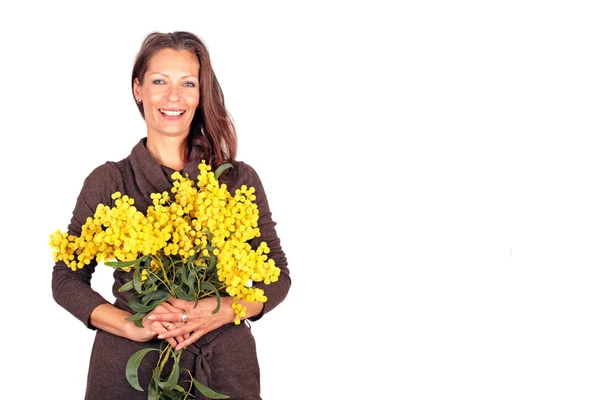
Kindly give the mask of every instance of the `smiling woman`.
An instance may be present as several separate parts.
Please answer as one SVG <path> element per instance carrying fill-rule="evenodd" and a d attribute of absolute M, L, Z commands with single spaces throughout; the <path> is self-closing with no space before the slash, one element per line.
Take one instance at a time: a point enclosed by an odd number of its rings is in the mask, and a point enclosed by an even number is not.
<path fill-rule="evenodd" d="M 224 104 L 223 94 L 212 68 L 206 47 L 198 37 L 188 32 L 151 33 L 144 41 L 134 63 L 131 84 L 134 98 L 148 131 L 124 160 L 109 161 L 94 169 L 85 180 L 66 233 L 54 237 L 90 239 L 90 228 L 102 238 L 83 245 L 77 260 L 55 258 L 52 287 L 55 300 L 96 334 L 89 366 L 86 399 L 163 399 L 159 392 L 169 389 L 168 399 L 216 397 L 260 400 L 260 376 L 255 344 L 249 321 L 257 321 L 285 299 L 291 284 L 286 255 L 281 247 L 265 192 L 258 175 L 250 165 L 236 159 L 237 143 L 236 131 Z M 237 282 L 222 282 L 228 291 L 195 297 L 181 296 L 182 286 L 174 288 L 172 294 L 159 299 L 156 292 L 142 294 L 141 300 L 123 287 L 139 289 L 144 281 L 155 283 L 174 280 L 154 262 L 171 263 L 174 257 L 182 257 L 189 271 L 183 279 L 191 288 L 197 283 L 197 294 L 206 292 L 207 285 L 200 284 L 211 267 L 202 263 L 233 266 L 231 271 L 244 271 L 258 262 L 232 255 L 224 258 L 234 241 L 238 256 L 241 250 L 264 260 L 267 253 L 278 269 L 278 276 L 265 280 L 259 273 L 249 273 Z M 147 261 L 121 268 L 133 250 L 130 244 L 132 225 L 139 222 L 143 234 L 154 235 L 139 243 L 140 248 L 150 248 L 150 242 L 158 240 L 173 241 L 169 251 L 162 254 L 143 252 L 134 256 Z M 90 286 L 97 263 L 106 259 L 116 259 L 113 290 L 116 300 L 112 305 Z M 190 209 L 183 198 L 192 186 L 187 177 L 201 187 L 200 178 L 212 170 L 223 185 L 201 181 L 209 188 L 229 191 L 213 201 L 208 195 L 195 202 L 193 218 L 187 216 Z M 256 205 L 257 217 L 252 219 L 248 232 L 256 230 L 257 236 L 249 236 L 246 243 L 239 237 L 226 239 L 235 229 L 235 202 Z M 176 364 L 166 376 L 156 376 L 154 368 L 160 360 L 161 367 L 172 365 L 165 354 L 172 354 Z M 166 223 L 155 213 L 157 209 L 174 211 Z M 108 224 L 122 217 L 127 230 Z M 86 254 L 93 246 L 102 253 L 97 257 Z M 236 293 L 247 294 L 257 292 L 257 297 L 236 297 Z M 138 210 L 148 210 L 148 216 L 134 214 Z M 182 250 L 184 243 L 193 244 L 193 249 Z M 219 280 L 229 275 L 219 269 Z M 206 228 L 201 225 L 202 221 L 213 221 Z M 229 196 L 236 201 L 226 201 Z"/>
<path fill-rule="evenodd" d="M 198 76 L 200 67 L 199 62 L 194 53 L 186 50 L 176 50 L 168 48 L 157 52 L 149 61 L 147 71 L 134 78 L 133 89 L 136 102 L 142 106 L 148 130 L 148 141 L 147 146 L 151 154 L 160 162 L 174 169 L 180 169 L 182 165 L 181 159 L 165 160 L 162 147 L 165 143 L 179 144 L 189 131 L 195 111 L 199 104 Z"/>

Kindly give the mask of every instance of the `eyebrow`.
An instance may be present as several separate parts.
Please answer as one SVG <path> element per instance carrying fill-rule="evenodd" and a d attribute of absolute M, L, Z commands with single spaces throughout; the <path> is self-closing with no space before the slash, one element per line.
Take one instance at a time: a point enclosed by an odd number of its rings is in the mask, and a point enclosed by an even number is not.
<path fill-rule="evenodd" d="M 163 76 L 168 77 L 170 76 L 159 72 L 152 72 L 148 71 L 149 74 L 154 75 L 152 74 L 157 74 Z M 182 77 L 183 78 L 190 78 L 199 79 L 199 78 L 193 75 L 187 75 Z"/>

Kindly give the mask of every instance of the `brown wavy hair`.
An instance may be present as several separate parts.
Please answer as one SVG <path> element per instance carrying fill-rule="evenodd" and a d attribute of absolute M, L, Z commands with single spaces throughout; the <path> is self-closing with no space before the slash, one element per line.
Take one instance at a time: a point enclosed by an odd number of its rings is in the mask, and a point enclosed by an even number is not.
<path fill-rule="evenodd" d="M 200 151 L 201 158 L 205 160 L 214 168 L 224 163 L 229 162 L 233 163 L 237 154 L 237 136 L 235 127 L 231 116 L 226 109 L 222 90 L 213 70 L 207 48 L 201 39 L 193 33 L 182 31 L 177 31 L 169 33 L 152 32 L 146 36 L 136 57 L 133 67 L 131 81 L 133 95 L 134 82 L 137 77 L 142 85 L 144 75 L 147 70 L 149 60 L 157 52 L 162 49 L 185 50 L 192 52 L 197 57 L 200 66 L 199 75 L 199 83 L 200 101 L 191 124 L 189 134 L 182 151 L 184 161 L 188 163 L 192 148 L 197 147 Z M 136 104 L 143 118 L 144 117 L 143 104 Z"/>

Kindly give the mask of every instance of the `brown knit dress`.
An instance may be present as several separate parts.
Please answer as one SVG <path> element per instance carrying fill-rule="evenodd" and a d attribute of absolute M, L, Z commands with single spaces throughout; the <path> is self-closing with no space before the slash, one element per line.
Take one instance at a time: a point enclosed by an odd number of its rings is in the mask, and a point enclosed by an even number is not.
<path fill-rule="evenodd" d="M 228 324 L 206 334 L 182 353 L 181 367 L 191 371 L 198 380 L 218 392 L 229 395 L 231 399 L 260 400 L 260 374 L 254 339 L 249 324 L 243 322 L 238 325 Z M 115 206 L 111 194 L 118 191 L 134 199 L 137 210 L 144 211 L 151 205 L 150 193 L 169 191 L 172 185 L 171 170 L 159 164 L 148 152 L 143 138 L 134 147 L 128 157 L 118 162 L 107 162 L 93 170 L 85 180 L 77 201 L 68 230 L 70 234 L 79 235 L 82 227 L 88 217 L 92 217 L 98 204 Z M 139 343 L 97 329 L 96 336 L 91 352 L 85 400 L 125 400 L 147 399 L 147 391 L 139 392 L 131 387 L 125 377 L 125 365 L 131 355 L 142 348 L 159 347 L 161 340 Z M 280 245 L 263 186 L 255 170 L 245 163 L 237 161 L 226 185 L 232 193 L 243 184 L 255 187 L 256 203 L 259 209 L 259 228 L 262 235 L 250 242 L 254 249 L 264 240 L 271 250 L 269 255 L 281 270 L 279 280 L 266 286 L 261 282 L 254 285 L 264 290 L 268 299 L 261 314 L 250 320 L 256 321 L 283 301 L 289 290 L 291 283 L 286 256 Z M 62 262 L 57 262 L 54 266 L 52 278 L 52 290 L 55 301 L 91 329 L 95 329 L 90 323 L 90 314 L 98 306 L 109 302 L 91 287 L 91 278 L 96 266 L 95 262 L 74 272 Z M 114 275 L 115 280 L 112 291 L 116 299 L 114 306 L 130 311 L 128 304 L 130 293 L 118 293 L 119 287 L 131 278 L 131 273 L 115 270 Z M 144 389 L 148 386 L 152 371 L 157 362 L 158 352 L 151 352 L 145 356 L 139 371 L 140 384 Z M 196 180 L 199 161 L 197 152 L 193 150 L 190 162 L 185 165 L 182 173 Z M 205 399 L 199 392 L 194 392 L 195 399 Z"/>

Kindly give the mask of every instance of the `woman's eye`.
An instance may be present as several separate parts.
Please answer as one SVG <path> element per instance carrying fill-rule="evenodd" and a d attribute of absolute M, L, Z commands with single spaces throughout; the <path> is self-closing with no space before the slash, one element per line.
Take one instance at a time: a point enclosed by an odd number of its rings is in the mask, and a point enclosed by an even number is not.
<path fill-rule="evenodd" d="M 189 87 L 194 87 L 196 86 L 194 82 L 186 82 L 185 81 L 184 86 Z"/>
<path fill-rule="evenodd" d="M 165 83 L 164 80 L 158 79 L 156 79 L 151 82 L 154 84 L 163 84 Z"/>

